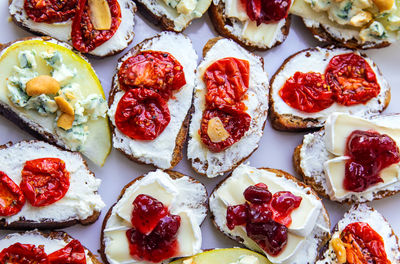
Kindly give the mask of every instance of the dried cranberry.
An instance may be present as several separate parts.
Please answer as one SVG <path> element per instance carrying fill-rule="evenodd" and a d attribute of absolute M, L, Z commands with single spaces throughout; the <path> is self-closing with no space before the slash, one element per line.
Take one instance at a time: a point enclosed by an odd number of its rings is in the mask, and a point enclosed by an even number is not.
<path fill-rule="evenodd" d="M 243 205 L 228 206 L 227 211 L 227 224 L 228 228 L 232 230 L 235 226 L 239 225 L 243 225 L 246 224 L 247 220 L 247 209 L 246 205 L 245 205 L 241 204 Z"/>
<path fill-rule="evenodd" d="M 249 186 L 244 192 L 244 196 L 246 200 L 252 203 L 259 204 L 263 203 L 267 203 L 271 200 L 272 196 L 271 192 L 268 191 L 268 189 L 262 187 L 256 186 Z"/>
<path fill-rule="evenodd" d="M 248 236 L 252 239 L 259 243 L 266 252 L 271 255 L 274 256 L 278 255 L 287 243 L 288 230 L 286 226 L 280 224 L 271 220 L 265 223 L 248 223 L 246 226 L 246 231 Z"/>

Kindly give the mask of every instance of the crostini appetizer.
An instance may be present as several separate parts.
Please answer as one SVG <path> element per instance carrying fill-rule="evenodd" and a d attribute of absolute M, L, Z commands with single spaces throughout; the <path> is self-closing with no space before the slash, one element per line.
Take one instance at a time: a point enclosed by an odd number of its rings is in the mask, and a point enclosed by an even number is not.
<path fill-rule="evenodd" d="M 80 154 L 76 152 L 64 151 L 43 141 L 22 141 L 14 144 L 10 143 L 0 146 L 0 229 L 31 229 L 35 228 L 44 229 L 64 228 L 79 223 L 85 225 L 93 223 L 98 219 L 101 210 L 105 205 L 98 193 L 101 180 L 95 178 Z"/>
<path fill-rule="evenodd" d="M 232 170 L 251 155 L 258 148 L 258 143 L 262 136 L 268 110 L 268 78 L 263 67 L 263 59 L 249 52 L 230 39 L 217 38 L 209 41 L 203 49 L 204 58 L 198 67 L 196 75 L 196 85 L 194 99 L 194 112 L 192 116 L 189 131 L 190 139 L 188 143 L 188 157 L 197 173 L 211 177 L 215 177 Z"/>
<path fill-rule="evenodd" d="M 0 263 L 22 263 L 26 264 L 30 263 L 41 264 L 65 264 L 69 263 L 90 264 L 101 264 L 94 254 L 84 247 L 80 242 L 64 232 L 59 231 L 49 232 L 40 232 L 36 230 L 23 233 L 16 233 L 8 235 L 0 240 Z"/>
<path fill-rule="evenodd" d="M 399 114 L 381 116 L 377 116 L 370 119 L 365 119 L 341 113 L 334 113 L 328 118 L 323 130 L 305 136 L 301 145 L 296 148 L 294 155 L 294 164 L 296 169 L 303 177 L 304 181 L 315 189 L 320 195 L 341 203 L 357 203 L 370 201 L 390 196 L 400 191 L 400 153 L 399 149 L 400 139 Z"/>
<path fill-rule="evenodd" d="M 372 208 L 365 204 L 354 205 L 345 215 L 343 219 L 339 221 L 329 242 L 319 261 L 315 264 L 353 264 L 376 263 L 384 263 L 389 264 L 400 263 L 400 249 L 398 239 L 390 225 L 382 215 Z"/>
<path fill-rule="evenodd" d="M 364 49 L 373 48 L 379 48 L 387 46 L 399 39 L 400 25 L 400 2 L 393 0 L 346 0 L 342 1 L 320 0 L 295 0 L 289 12 L 302 17 L 304 24 L 312 33 L 317 40 L 325 42 L 335 43 L 350 48 Z"/>
<path fill-rule="evenodd" d="M 344 112 L 363 117 L 367 117 L 382 112 L 390 102 L 390 89 L 389 85 L 378 68 L 372 60 L 356 51 L 332 46 L 325 48 L 317 47 L 301 51 L 289 57 L 271 79 L 269 118 L 275 129 L 287 131 L 303 131 L 322 127 L 330 113 L 337 112 Z"/>
<path fill-rule="evenodd" d="M 164 30 L 170 31 L 181 32 L 189 26 L 193 20 L 202 17 L 209 7 L 212 1 L 210 0 L 135 0 L 140 12 L 146 17 L 147 17 L 150 22 L 160 26 Z"/>
<path fill-rule="evenodd" d="M 293 0 L 268 1 L 256 0 L 214 0 L 209 10 L 210 18 L 217 32 L 223 36 L 234 40 L 241 45 L 251 50 L 267 50 L 282 43 L 286 38 L 289 32 L 291 19 L 288 13 Z"/>
<path fill-rule="evenodd" d="M 182 149 L 185 142 L 188 128 L 189 110 L 191 106 L 195 79 L 195 71 L 198 57 L 189 38 L 181 34 L 172 32 L 164 32 L 156 36 L 141 42 L 119 60 L 109 98 L 110 109 L 108 113 L 113 127 L 113 146 L 132 160 L 147 164 L 151 164 L 162 169 L 168 169 L 177 165 L 182 158 Z"/>
<path fill-rule="evenodd" d="M 330 238 L 330 223 L 328 214 L 321 200 L 313 190 L 285 172 L 273 169 L 258 169 L 242 164 L 233 171 L 231 175 L 223 181 L 214 189 L 209 201 L 212 220 L 218 229 L 229 237 L 243 244 L 250 249 L 265 254 L 272 263 L 279 264 L 283 263 L 288 264 L 315 263 L 319 250 Z"/>
<path fill-rule="evenodd" d="M 205 187 L 199 182 L 189 177 L 173 171 L 156 170 L 134 180 L 123 189 L 117 202 L 109 211 L 104 220 L 101 238 L 101 248 L 100 252 L 105 263 L 111 264 L 134 263 L 144 264 L 151 263 L 168 263 L 169 258 L 191 256 L 200 252 L 202 241 L 200 226 L 207 214 L 207 193 Z"/>
<path fill-rule="evenodd" d="M 221 264 L 270 264 L 270 262 L 263 256 L 253 251 L 241 248 L 226 248 L 220 249 L 208 250 L 193 256 L 192 257 L 182 258 L 175 261 L 171 262 L 171 264 L 212 264 L 216 263 Z"/>
<path fill-rule="evenodd" d="M 70 0 L 66 1 L 42 0 L 10 0 L 9 12 L 14 22 L 19 26 L 33 33 L 40 35 L 49 36 L 72 45 L 78 51 L 92 55 L 101 57 L 113 55 L 123 50 L 132 42 L 134 35 L 134 15 L 136 11 L 136 6 L 134 2 L 130 0 Z"/>
<path fill-rule="evenodd" d="M 111 149 L 111 135 L 106 114 L 108 109 L 103 90 L 99 80 L 89 62 L 78 54 L 73 52 L 70 46 L 47 37 L 19 40 L 4 46 L 0 52 L 0 113 L 34 136 L 71 151 L 79 151 L 96 164 L 103 165 Z"/>

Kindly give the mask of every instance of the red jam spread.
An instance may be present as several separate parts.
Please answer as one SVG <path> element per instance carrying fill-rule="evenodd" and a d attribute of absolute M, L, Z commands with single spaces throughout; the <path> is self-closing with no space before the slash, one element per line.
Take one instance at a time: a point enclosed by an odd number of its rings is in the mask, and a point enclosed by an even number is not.
<path fill-rule="evenodd" d="M 63 22 L 71 18 L 75 15 L 76 11 L 76 7 L 79 0 L 24 0 L 24 8 L 29 18 L 35 22 L 41 22 L 50 23 Z"/>
<path fill-rule="evenodd" d="M 119 4 L 117 0 L 107 0 L 109 7 L 111 15 L 111 28 L 107 30 L 99 30 L 95 29 L 93 24 L 90 18 L 90 10 L 88 0 L 78 0 L 78 7 L 72 23 L 72 28 L 71 35 L 72 41 L 74 48 L 81 52 L 87 53 L 93 50 L 104 43 L 108 40 L 112 38 L 118 29 L 121 23 L 121 9 Z"/>
<path fill-rule="evenodd" d="M 19 186 L 11 179 L 4 172 L 0 171 L 0 216 L 9 216 L 17 214 L 21 210 L 25 203 L 25 197 L 22 192 Z"/>
<path fill-rule="evenodd" d="M 246 12 L 249 17 L 251 21 L 256 21 L 257 25 L 259 25 L 262 23 L 274 23 L 278 22 L 283 19 L 287 18 L 289 9 L 291 5 L 291 0 L 241 0 L 241 4 L 245 6 Z"/>
<path fill-rule="evenodd" d="M 246 228 L 247 235 L 252 239 L 264 250 L 270 255 L 275 256 L 279 255 L 282 251 L 287 243 L 288 231 L 287 227 L 292 223 L 291 215 L 292 211 L 299 207 L 302 200 L 302 198 L 294 195 L 290 192 L 285 191 L 277 192 L 273 194 L 269 191 L 267 185 L 259 183 L 253 186 L 249 186 L 243 193 L 247 203 L 232 206 L 228 206 L 226 219 L 228 228 L 232 230 L 237 226 L 244 225 Z"/>
<path fill-rule="evenodd" d="M 44 250 L 43 246 L 36 247 L 36 245 L 15 243 L 7 248 L 3 249 L 0 253 L 0 263 L 13 263 L 34 264 L 49 264 L 47 255 Z"/>
<path fill-rule="evenodd" d="M 243 101 L 246 97 L 246 93 L 248 89 L 250 74 L 249 76 L 250 67 L 249 62 L 244 60 L 228 57 L 219 60 L 210 65 L 206 70 L 203 76 L 203 80 L 207 88 L 207 93 L 205 97 L 206 101 L 206 108 L 203 113 L 201 124 L 200 135 L 202 141 L 212 152 L 220 152 L 226 149 L 241 139 L 250 127 L 251 117 L 245 112 L 246 107 Z M 214 118 L 218 118 L 223 125 L 223 127 L 230 136 L 220 141 L 212 141 L 208 133 L 209 125 L 209 121 Z"/>
<path fill-rule="evenodd" d="M 40 158 L 42 159 L 31 160 L 26 162 L 21 174 L 22 176 L 20 187 L 23 193 L 32 206 L 39 207 L 52 204 L 64 197 L 68 190 L 70 185 L 70 179 L 69 172 L 66 170 L 64 161 L 57 158 Z"/>
<path fill-rule="evenodd" d="M 340 236 L 341 240 L 345 243 L 346 253 L 346 259 L 348 264 L 363 264 L 368 263 L 385 264 L 389 264 L 391 263 L 387 258 L 386 252 L 384 246 L 384 242 L 381 236 L 366 223 L 362 222 L 356 222 L 348 225 L 346 227 L 342 232 Z"/>
<path fill-rule="evenodd" d="M 323 76 L 319 73 L 311 72 L 305 73 L 297 72 L 285 82 L 284 86 L 279 90 L 279 95 L 286 104 L 295 109 L 309 113 L 314 113 L 325 109 L 331 106 L 335 102 L 341 105 L 349 106 L 359 104 L 364 104 L 379 94 L 380 88 L 374 72 L 366 60 L 362 57 L 353 53 L 348 53 L 335 56 L 331 59 L 327 67 Z"/>
<path fill-rule="evenodd" d="M 351 158 L 345 163 L 345 176 L 343 184 L 345 189 L 349 191 L 361 192 L 378 183 L 383 182 L 383 180 L 380 176 L 380 172 L 391 165 L 400 162 L 400 156 L 399 149 L 394 140 L 386 134 L 381 134 L 374 131 L 366 131 L 354 130 L 347 139 L 345 155 Z"/>
<path fill-rule="evenodd" d="M 179 251 L 179 245 L 177 239 L 177 234 L 180 226 L 181 220 L 180 216 L 170 214 L 167 207 L 166 207 L 158 200 L 148 195 L 141 194 L 136 197 L 133 203 L 133 209 L 131 219 L 133 228 L 129 229 L 126 234 L 129 243 L 130 255 L 135 259 L 153 262 L 159 262 L 177 255 Z"/>

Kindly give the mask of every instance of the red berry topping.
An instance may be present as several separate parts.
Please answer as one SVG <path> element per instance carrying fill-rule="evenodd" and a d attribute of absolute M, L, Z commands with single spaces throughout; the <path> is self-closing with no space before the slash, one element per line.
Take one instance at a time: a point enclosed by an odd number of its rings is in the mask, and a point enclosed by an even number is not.
<path fill-rule="evenodd" d="M 302 200 L 302 198 L 294 195 L 290 192 L 285 191 L 281 191 L 274 194 L 271 202 L 271 206 L 273 209 L 275 213 L 274 218 L 274 220 L 282 224 L 287 226 L 291 224 L 291 219 L 290 215 L 293 210 L 299 207 Z"/>
<path fill-rule="evenodd" d="M 242 204 L 243 205 L 228 206 L 227 211 L 227 224 L 228 228 L 232 230 L 235 226 L 239 225 L 243 225 L 246 224 L 247 220 L 247 213 L 248 213 L 246 205 Z"/>
<path fill-rule="evenodd" d="M 279 254 L 287 243 L 288 231 L 287 227 L 274 221 L 270 220 L 270 221 L 263 223 L 248 223 L 246 226 L 246 231 L 248 236 L 252 239 L 256 241 L 267 253 L 273 256 L 279 255 Z"/>
<path fill-rule="evenodd" d="M 271 200 L 272 196 L 271 192 L 268 191 L 268 189 L 262 187 L 256 186 L 249 186 L 244 192 L 244 196 L 246 200 L 252 203 L 259 204 L 263 203 L 267 203 Z"/>
<path fill-rule="evenodd" d="M 255 204 L 249 203 L 247 204 L 248 212 L 248 217 L 249 217 L 248 221 L 251 223 L 264 223 L 272 219 L 273 215 L 273 212 L 272 212 L 268 203 L 260 204 Z"/>

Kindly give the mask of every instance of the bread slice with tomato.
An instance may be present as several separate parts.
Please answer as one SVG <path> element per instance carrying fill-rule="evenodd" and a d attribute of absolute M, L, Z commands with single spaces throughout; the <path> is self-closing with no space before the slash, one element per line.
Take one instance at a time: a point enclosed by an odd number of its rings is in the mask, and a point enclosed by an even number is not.
<path fill-rule="evenodd" d="M 381 113 L 388 105 L 390 101 L 390 86 L 376 64 L 365 55 L 353 50 L 333 46 L 312 48 L 300 51 L 287 58 L 272 78 L 270 86 L 269 106 L 269 118 L 272 125 L 275 129 L 285 131 L 303 131 L 321 128 L 329 114 L 335 112 L 341 112 L 364 117 Z"/>
<path fill-rule="evenodd" d="M 97 257 L 78 241 L 65 232 L 59 231 L 49 231 L 43 232 L 36 230 L 19 233 L 13 233 L 1 238 L 0 241 L 0 263 L 19 263 L 19 261 L 24 261 L 21 263 L 76 263 L 101 264 Z"/>
<path fill-rule="evenodd" d="M 288 264 L 293 263 L 300 264 L 315 263 L 319 251 L 330 238 L 330 222 L 328 213 L 319 197 L 312 189 L 289 174 L 281 170 L 266 168 L 254 168 L 246 164 L 241 164 L 224 180 L 218 184 L 211 194 L 209 201 L 212 220 L 217 229 L 230 238 L 250 249 L 266 256 L 271 263 Z"/>
<path fill-rule="evenodd" d="M 215 29 L 219 34 L 227 38 L 230 38 L 249 50 L 260 50 L 262 51 L 270 49 L 284 42 L 289 32 L 291 22 L 291 18 L 288 14 L 291 0 L 263 2 L 258 0 L 245 1 L 239 0 L 218 0 L 212 2 L 209 11 L 209 15 Z"/>
<path fill-rule="evenodd" d="M 195 71 L 197 63 L 197 55 L 189 38 L 180 33 L 164 32 L 138 44 L 119 60 L 109 97 L 109 115 L 113 131 L 113 146 L 124 154 L 130 159 L 141 163 L 150 164 L 162 169 L 174 168 L 182 158 L 182 149 L 186 140 L 189 118 L 188 113 L 191 107 L 193 91 L 195 86 Z"/>
<path fill-rule="evenodd" d="M 351 263 L 396 263 L 400 262 L 400 248 L 398 238 L 394 232 L 389 222 L 377 211 L 365 203 L 353 205 L 335 227 L 331 239 L 324 249 L 319 260 L 315 264 Z"/>
<path fill-rule="evenodd" d="M 205 186 L 198 181 L 190 177 L 174 171 L 157 169 L 135 179 L 124 187 L 116 202 L 109 210 L 104 220 L 101 233 L 101 244 L 100 253 L 105 263 L 111 264 L 118 263 L 169 263 L 173 258 L 191 256 L 201 252 L 202 238 L 200 226 L 207 215 L 207 201 L 208 196 Z"/>
<path fill-rule="evenodd" d="M 9 0 L 9 12 L 14 22 L 19 26 L 35 34 L 45 36 L 49 36 L 64 42 L 68 43 L 81 53 L 87 53 L 94 56 L 101 57 L 110 56 L 118 53 L 125 49 L 132 42 L 134 35 L 134 20 L 136 9 L 135 2 L 128 0 L 71 0 L 60 3 L 50 2 L 40 5 L 34 0 Z"/>
<path fill-rule="evenodd" d="M 2 190 L 1 197 L 2 203 L 0 209 L 0 229 L 51 229 L 68 227 L 77 224 L 87 225 L 93 223 L 98 219 L 101 210 L 105 205 L 98 193 L 101 180 L 96 178 L 93 172 L 89 170 L 86 163 L 80 154 L 76 152 L 65 151 L 42 141 L 22 141 L 14 144 L 10 143 L 0 146 L 0 178 Z"/>
<path fill-rule="evenodd" d="M 233 41 L 225 38 L 216 38 L 210 40 L 203 49 L 203 59 L 197 69 L 196 78 L 196 85 L 193 104 L 194 110 L 191 118 L 187 156 L 195 171 L 210 178 L 218 176 L 230 171 L 248 158 L 258 147 L 258 143 L 262 136 L 268 109 L 268 77 L 264 70 L 264 64 L 263 59 L 251 53 Z"/>

